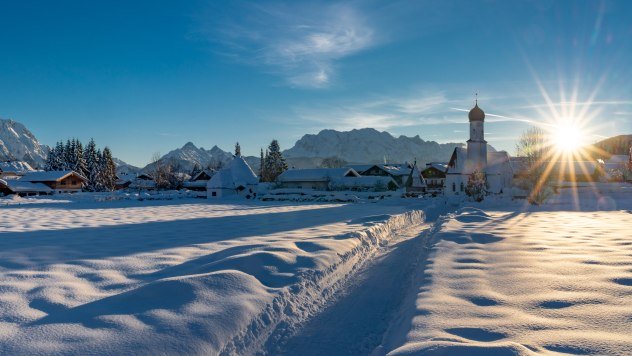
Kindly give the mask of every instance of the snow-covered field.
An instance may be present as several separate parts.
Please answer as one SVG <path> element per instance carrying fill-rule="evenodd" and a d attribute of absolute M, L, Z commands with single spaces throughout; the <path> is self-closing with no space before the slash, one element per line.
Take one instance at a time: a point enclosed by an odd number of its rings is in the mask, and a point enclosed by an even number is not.
<path fill-rule="evenodd" d="M 571 354 L 632 355 L 632 209 L 632 189 L 628 186 L 603 185 L 598 189 L 564 190 L 547 205 L 522 212 L 495 207 L 484 211 L 476 208 L 464 208 L 441 220 L 427 243 L 431 248 L 425 271 L 420 268 L 407 298 L 384 340 L 383 349 L 394 354 L 524 354 L 553 352 Z"/>
<path fill-rule="evenodd" d="M 0 225 L 0 354 L 67 353 L 147 353 L 248 353 L 262 347 L 268 336 L 279 337 L 316 312 L 341 281 L 399 228 L 420 224 L 424 217 L 420 211 L 391 204 L 270 204 L 211 204 L 204 200 L 84 202 L 25 199 L 19 203 L 3 207 Z"/>
<path fill-rule="evenodd" d="M 490 199 L 461 208 L 439 199 L 386 199 L 377 203 L 333 204 L 324 203 L 232 202 L 215 203 L 200 199 L 95 201 L 86 198 L 2 200 L 0 207 L 0 354 L 176 354 L 326 354 L 520 354 L 545 353 L 598 354 L 632 354 L 632 185 L 603 184 L 575 189 L 563 189 L 542 207 L 531 207 L 520 201 Z"/>

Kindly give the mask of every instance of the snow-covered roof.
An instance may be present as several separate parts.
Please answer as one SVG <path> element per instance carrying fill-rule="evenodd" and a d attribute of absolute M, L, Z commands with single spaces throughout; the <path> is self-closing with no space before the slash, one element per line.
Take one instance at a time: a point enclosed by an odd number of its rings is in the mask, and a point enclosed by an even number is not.
<path fill-rule="evenodd" d="M 405 176 L 410 174 L 411 166 L 411 165 L 407 163 L 404 163 L 400 164 L 388 164 L 378 165 L 379 167 L 383 169 L 390 174 L 394 176 Z"/>
<path fill-rule="evenodd" d="M 355 170 L 357 172 L 361 174 L 365 171 L 377 165 L 373 164 L 356 164 L 354 165 L 348 165 L 344 167 L 349 168 L 351 168 Z"/>
<path fill-rule="evenodd" d="M 44 182 L 59 181 L 72 174 L 76 175 L 76 176 L 85 181 L 87 179 L 79 174 L 71 170 L 65 170 L 61 171 L 42 171 L 30 172 L 25 174 L 20 178 L 24 181 L 39 182 Z"/>
<path fill-rule="evenodd" d="M 48 193 L 53 191 L 51 188 L 42 183 L 34 183 L 29 181 L 25 181 L 19 178 L 12 179 L 0 180 L 0 186 L 6 186 L 7 188 L 15 193 L 29 193 L 33 192 L 38 193 Z"/>
<path fill-rule="evenodd" d="M 228 163 L 228 166 L 215 173 L 208 183 L 207 188 L 212 189 L 235 189 L 241 186 L 245 187 L 249 185 L 254 185 L 258 184 L 258 178 L 252 170 L 251 168 L 241 156 L 235 156 L 233 160 Z"/>
<path fill-rule="evenodd" d="M 406 186 L 416 188 L 422 188 L 427 186 L 425 180 L 416 164 L 417 163 L 415 163 L 409 175 L 409 177 L 406 183 Z"/>
<path fill-rule="evenodd" d="M 278 182 L 318 182 L 316 181 L 325 182 L 329 181 L 332 179 L 343 178 L 341 177 L 350 176 L 359 177 L 360 175 L 352 168 L 318 168 L 314 169 L 291 169 L 284 172 L 278 177 Z"/>
<path fill-rule="evenodd" d="M 463 172 L 467 157 L 467 149 L 463 147 L 455 147 L 446 171 L 446 173 L 455 174 L 460 174 Z"/>
<path fill-rule="evenodd" d="M 21 161 L 10 161 L 8 162 L 0 162 L 0 172 L 8 172 L 23 173 L 35 171 L 34 170 L 27 162 Z"/>
<path fill-rule="evenodd" d="M 117 173 L 117 184 L 124 184 L 122 183 L 130 182 L 136 179 L 136 174 L 130 173 Z"/>
<path fill-rule="evenodd" d="M 494 174 L 511 173 L 513 176 L 513 169 L 511 165 L 508 153 L 505 151 L 498 151 L 496 152 L 488 152 L 487 157 L 487 166 L 485 170 L 486 174 Z"/>

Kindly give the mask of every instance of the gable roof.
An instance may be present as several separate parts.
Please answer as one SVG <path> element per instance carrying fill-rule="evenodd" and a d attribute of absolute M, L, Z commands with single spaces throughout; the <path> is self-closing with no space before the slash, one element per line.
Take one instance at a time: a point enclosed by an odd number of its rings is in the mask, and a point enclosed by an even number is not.
<path fill-rule="evenodd" d="M 53 189 L 42 183 L 35 183 L 23 180 L 18 178 L 19 179 L 12 179 L 0 180 L 0 187 L 4 186 L 14 193 L 28 193 L 32 192 L 43 193 L 49 193 L 53 191 Z"/>
<path fill-rule="evenodd" d="M 427 186 L 424 178 L 415 163 L 412 168 L 409 175 L 407 182 L 406 180 L 406 186 L 408 187 L 419 188 L 425 187 Z"/>
<path fill-rule="evenodd" d="M 209 169 L 204 169 L 191 178 L 190 181 L 196 181 L 200 180 L 200 177 L 204 174 L 211 178 L 216 172 L 215 170 Z"/>
<path fill-rule="evenodd" d="M 254 185 L 258 184 L 258 178 L 244 159 L 240 156 L 235 156 L 233 160 L 229 162 L 228 166 L 215 173 L 208 183 L 206 188 L 213 189 L 235 189 L 241 186 Z"/>
<path fill-rule="evenodd" d="M 74 175 L 83 181 L 87 181 L 87 179 L 81 175 L 74 171 L 70 170 L 65 170 L 61 171 L 41 171 L 29 172 L 25 174 L 20 179 L 24 181 L 37 182 L 48 182 L 59 181 L 71 175 Z"/>
<path fill-rule="evenodd" d="M 344 166 L 347 168 L 351 168 L 353 169 L 360 174 L 361 174 L 366 171 L 375 166 L 377 166 L 374 164 L 356 164 L 352 165 L 348 165 Z"/>

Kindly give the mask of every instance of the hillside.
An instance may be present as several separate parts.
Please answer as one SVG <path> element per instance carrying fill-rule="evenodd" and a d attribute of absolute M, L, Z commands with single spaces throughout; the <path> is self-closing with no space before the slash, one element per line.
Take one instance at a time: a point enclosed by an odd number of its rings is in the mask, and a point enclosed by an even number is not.
<path fill-rule="evenodd" d="M 632 146 L 632 133 L 627 135 L 620 135 L 608 138 L 600 141 L 588 147 L 588 152 L 605 152 L 611 155 L 626 155 L 630 153 L 630 149 Z M 597 158 L 608 158 L 606 157 L 594 157 Z"/>

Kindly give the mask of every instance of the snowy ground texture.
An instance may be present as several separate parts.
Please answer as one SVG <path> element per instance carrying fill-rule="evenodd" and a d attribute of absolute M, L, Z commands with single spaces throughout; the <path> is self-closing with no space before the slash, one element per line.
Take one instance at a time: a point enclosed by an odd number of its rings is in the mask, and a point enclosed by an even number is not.
<path fill-rule="evenodd" d="M 68 353 L 79 354 L 105 353 L 109 354 L 136 353 L 152 354 L 171 353 L 213 354 L 222 353 L 248 354 L 262 348 L 265 342 L 291 334 L 293 326 L 315 314 L 342 281 L 400 228 L 422 224 L 424 217 L 421 211 L 389 204 L 250 204 L 210 204 L 206 200 L 83 202 L 26 199 L 3 206 L 0 230 L 0 354 Z"/>
<path fill-rule="evenodd" d="M 418 269 L 407 301 L 403 304 L 398 317 L 385 337 L 381 350 L 391 351 L 392 355 L 417 354 L 443 354 L 447 355 L 560 353 L 569 354 L 632 355 L 632 209 L 632 186 L 603 185 L 575 190 L 567 189 L 542 208 L 512 211 L 499 206 L 486 209 L 463 208 L 437 222 L 436 231 L 427 241 L 430 250 L 425 269 Z"/>
<path fill-rule="evenodd" d="M 197 199 L 95 201 L 86 197 L 57 199 L 16 199 L 0 201 L 0 354 L 187 354 L 386 355 L 420 354 L 455 355 L 490 354 L 632 354 L 632 185 L 602 185 L 563 190 L 544 206 L 530 207 L 519 201 L 497 200 L 454 206 L 440 199 L 386 199 L 377 203 L 336 204 L 322 203 L 235 202 L 214 203 Z"/>

